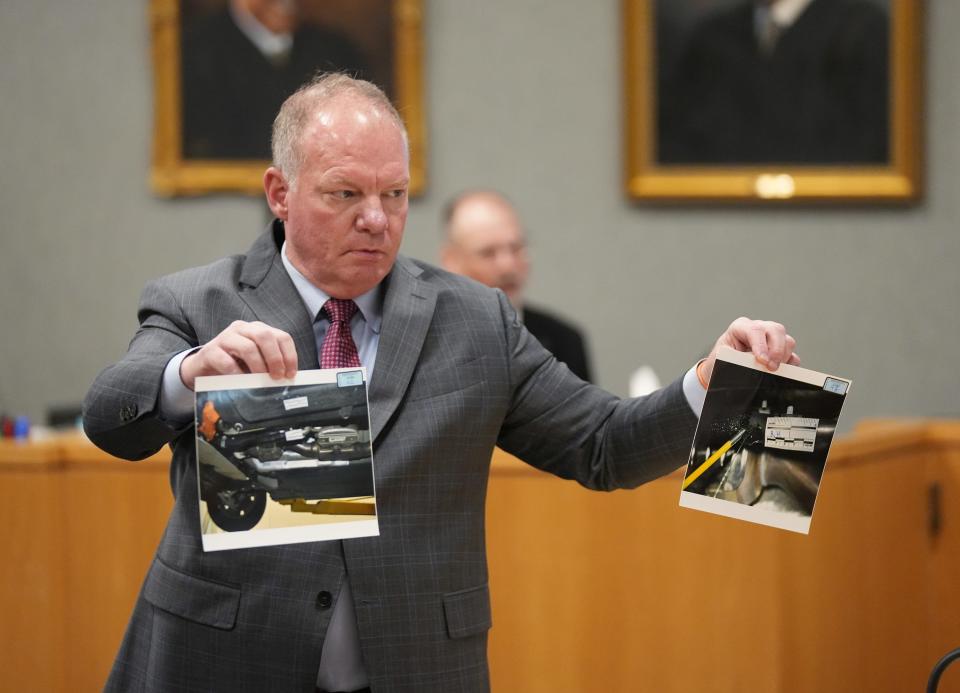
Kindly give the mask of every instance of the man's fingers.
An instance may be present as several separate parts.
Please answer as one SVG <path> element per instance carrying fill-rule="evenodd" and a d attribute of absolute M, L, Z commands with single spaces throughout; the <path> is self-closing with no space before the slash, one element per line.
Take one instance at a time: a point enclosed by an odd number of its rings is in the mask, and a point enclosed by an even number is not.
<path fill-rule="evenodd" d="M 251 336 L 258 346 L 267 366 L 267 370 L 273 378 L 291 378 L 295 376 L 298 366 L 296 349 L 292 338 L 288 333 L 261 323 L 251 323 L 250 327 L 253 331 Z"/>
<path fill-rule="evenodd" d="M 298 358 L 295 346 L 292 337 L 288 334 L 278 330 L 280 336 L 278 339 L 278 344 L 283 360 L 285 377 L 291 378 L 296 375 L 298 368 Z"/>
<path fill-rule="evenodd" d="M 752 350 L 752 344 L 750 340 L 751 327 L 753 322 L 749 319 L 744 317 L 740 317 L 731 324 L 724 335 L 720 337 L 720 342 L 738 351 Z"/>
<path fill-rule="evenodd" d="M 283 355 L 276 337 L 272 335 L 266 335 L 257 341 L 265 366 L 265 371 L 270 374 L 272 378 L 282 378 L 286 376 L 286 369 Z"/>
<path fill-rule="evenodd" d="M 274 378 L 294 377 L 297 369 L 297 358 L 295 346 L 289 334 L 260 322 L 235 321 L 200 350 L 196 355 L 202 359 L 202 366 L 196 375 L 211 375 L 249 373 L 268 373 Z"/>
<path fill-rule="evenodd" d="M 200 376 L 240 374 L 246 372 L 242 364 L 212 341 L 199 350 L 185 357 L 180 366 L 180 378 L 184 385 L 192 391 L 195 387 L 195 379 Z"/>
<path fill-rule="evenodd" d="M 246 372 L 253 373 L 263 373 L 268 372 L 266 362 L 259 346 L 255 340 L 246 335 L 236 332 L 229 332 L 221 335 L 218 339 L 220 347 L 228 354 L 238 361 L 244 367 Z"/>
<path fill-rule="evenodd" d="M 801 359 L 793 352 L 797 341 L 786 332 L 786 328 L 780 323 L 769 321 L 752 320 L 744 316 L 733 321 L 717 341 L 707 359 L 698 365 L 697 374 L 702 384 L 706 385 L 711 377 L 718 349 L 724 345 L 742 352 L 750 351 L 756 360 L 770 370 L 775 371 L 784 363 L 799 365 Z"/>
<path fill-rule="evenodd" d="M 766 335 L 767 355 L 767 367 L 771 370 L 776 370 L 780 364 L 788 356 L 785 352 L 786 336 L 786 331 L 783 325 L 775 322 L 762 322 L 761 325 Z"/>
<path fill-rule="evenodd" d="M 760 321 L 754 321 L 740 318 L 748 323 L 743 331 L 745 339 L 745 343 L 758 361 L 765 365 L 769 365 L 769 355 L 768 336 L 764 324 Z M 741 321 L 736 321 L 735 325 Z"/>
<path fill-rule="evenodd" d="M 251 357 L 257 360 L 257 368 L 248 362 L 252 372 L 267 372 L 274 378 L 281 378 L 286 376 L 286 365 L 284 361 L 284 356 L 279 344 L 279 335 L 284 333 L 259 322 L 253 322 L 242 326 L 237 330 L 243 337 L 249 341 L 254 353 Z"/>
<path fill-rule="evenodd" d="M 243 363 L 249 373 L 268 373 L 274 378 L 292 378 L 297 372 L 298 363 L 296 350 L 292 337 L 287 333 L 258 321 L 252 322 L 235 321 L 216 338 L 222 342 L 225 350 Z"/>
<path fill-rule="evenodd" d="M 752 320 L 744 316 L 734 321 L 718 342 L 717 346 L 726 345 L 738 350 L 751 352 L 759 363 L 774 371 L 783 363 L 798 364 L 799 360 L 794 358 L 793 350 L 796 345 L 795 339 L 786 332 L 786 328 L 780 323 L 770 321 Z"/>
<path fill-rule="evenodd" d="M 784 357 L 784 362 L 793 365 L 799 365 L 799 357 L 795 354 L 794 350 L 796 346 L 796 340 L 791 336 L 788 333 L 785 338 Z"/>
<path fill-rule="evenodd" d="M 227 375 L 240 374 L 248 372 L 243 363 L 229 353 L 218 347 L 212 347 L 208 353 L 204 355 L 206 362 L 206 367 L 200 375 Z"/>

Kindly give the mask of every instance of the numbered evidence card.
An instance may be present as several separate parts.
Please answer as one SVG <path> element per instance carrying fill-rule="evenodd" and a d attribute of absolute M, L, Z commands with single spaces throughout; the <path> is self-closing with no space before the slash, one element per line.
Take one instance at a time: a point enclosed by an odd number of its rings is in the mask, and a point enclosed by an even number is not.
<path fill-rule="evenodd" d="M 838 378 L 795 366 L 783 365 L 773 373 L 755 361 L 753 355 L 724 348 L 719 352 L 696 433 L 681 490 L 680 506 L 807 534 L 825 465 L 840 413 L 851 383 L 848 379 Z"/>
<path fill-rule="evenodd" d="M 207 551 L 378 535 L 373 465 L 365 368 L 299 371 L 293 379 L 275 380 L 265 374 L 201 377 L 196 380 L 196 436 L 200 515 L 203 549 Z"/>

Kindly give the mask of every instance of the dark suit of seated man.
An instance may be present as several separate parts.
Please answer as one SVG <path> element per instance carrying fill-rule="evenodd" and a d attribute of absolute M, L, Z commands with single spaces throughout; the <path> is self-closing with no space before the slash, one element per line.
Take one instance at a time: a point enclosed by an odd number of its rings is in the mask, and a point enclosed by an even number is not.
<path fill-rule="evenodd" d="M 503 293 L 398 254 L 407 214 L 408 148 L 402 121 L 383 93 L 373 85 L 336 74 L 319 78 L 286 100 L 274 125 L 273 164 L 264 175 L 265 196 L 276 219 L 247 252 L 150 282 L 142 294 L 138 329 L 125 356 L 98 376 L 85 400 L 84 423 L 89 437 L 105 450 L 128 459 L 142 459 L 167 444 L 172 445 L 171 481 L 176 501 L 106 686 L 109 691 L 271 691 L 480 692 L 490 688 L 485 647 L 491 622 L 484 534 L 485 494 L 492 450 L 497 445 L 539 468 L 597 490 L 637 486 L 685 463 L 696 422 L 696 399 L 713 370 L 713 355 L 661 390 L 643 399 L 621 400 L 578 379 L 529 336 Z M 281 379 L 318 365 L 319 344 L 335 333 L 338 345 L 352 345 L 367 369 L 380 537 L 203 553 L 200 535 L 192 392 L 197 376 L 257 372 Z M 741 319 L 734 322 L 716 343 L 752 351 L 771 368 L 794 359 L 794 342 L 779 324 Z M 326 299 L 353 300 L 359 308 L 346 330 L 312 309 Z"/>
<path fill-rule="evenodd" d="M 588 382 L 592 380 L 586 342 L 579 328 L 548 311 L 534 307 L 525 300 L 524 292 L 530 269 L 526 235 L 516 210 L 507 199 L 495 191 L 477 190 L 463 193 L 448 203 L 445 213 L 444 243 L 441 252 L 441 263 L 444 268 L 471 278 L 505 293 L 527 329 L 550 352 L 580 378 Z"/>

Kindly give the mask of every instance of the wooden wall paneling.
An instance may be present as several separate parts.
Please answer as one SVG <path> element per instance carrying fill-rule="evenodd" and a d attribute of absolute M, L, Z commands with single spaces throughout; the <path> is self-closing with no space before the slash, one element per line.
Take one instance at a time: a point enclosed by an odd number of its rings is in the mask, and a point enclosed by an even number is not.
<path fill-rule="evenodd" d="M 833 447 L 809 537 L 680 508 L 678 474 L 631 491 L 596 493 L 536 471 L 498 451 L 494 456 L 487 509 L 493 620 L 489 649 L 493 690 L 551 691 L 757 691 L 776 693 L 921 690 L 936 659 L 960 642 L 960 427 L 956 422 L 874 422 Z M 0 440 L 0 588 L 0 690 L 96 690 L 101 688 L 171 506 L 167 453 L 137 464 L 114 460 L 83 440 L 18 445 Z M 940 531 L 929 534 L 929 488 L 940 489 Z M 940 692 L 960 693 L 960 662 L 942 679 Z"/>
<path fill-rule="evenodd" d="M 828 462 L 809 536 L 784 535 L 782 540 L 783 598 L 783 691 L 790 693 L 814 691 L 922 691 L 925 681 L 925 645 L 923 638 L 910 636 L 925 631 L 926 576 L 926 504 L 922 452 L 909 449 L 861 464 L 838 465 Z"/>
<path fill-rule="evenodd" d="M 65 527 L 69 612 L 70 616 L 65 625 L 68 641 L 73 645 L 67 673 L 69 682 L 79 690 L 101 690 L 108 674 L 143 580 L 163 530 L 172 502 L 168 479 L 168 455 L 161 454 L 140 462 L 129 462 L 110 457 L 86 444 L 66 445 L 65 506 L 67 521 Z"/>
<path fill-rule="evenodd" d="M 596 493 L 530 469 L 498 452 L 488 499 L 487 513 L 494 623 L 489 646 L 494 690 L 557 691 L 633 691 L 641 680 L 645 689 L 665 692 L 774 690 L 779 665 L 776 634 L 778 626 L 776 565 L 770 558 L 778 534 L 773 530 L 678 508 L 680 477 L 675 475 L 631 492 Z"/>
<path fill-rule="evenodd" d="M 58 453 L 54 445 L 21 445 L 11 441 L 0 441 L 0 546 L 3 550 L 0 570 L 0 689 L 11 691 L 64 691 L 67 650 L 62 620 L 68 609 L 65 601 L 64 544 L 62 533 L 62 478 Z"/>
<path fill-rule="evenodd" d="M 927 466 L 927 492 L 936 485 L 939 490 L 939 531 L 928 535 L 929 565 L 927 578 L 930 585 L 928 609 L 928 644 L 925 663 L 928 672 L 941 657 L 960 645 L 960 427 L 945 422 L 929 426 L 928 433 L 933 453 Z M 939 693 L 960 693 L 960 661 L 955 661 L 944 673 L 940 681 Z"/>

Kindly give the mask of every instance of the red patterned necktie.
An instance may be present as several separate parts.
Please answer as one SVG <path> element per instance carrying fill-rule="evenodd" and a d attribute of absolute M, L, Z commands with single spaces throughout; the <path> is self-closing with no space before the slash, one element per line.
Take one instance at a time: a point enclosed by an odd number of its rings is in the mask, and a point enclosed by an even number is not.
<path fill-rule="evenodd" d="M 330 298 L 324 305 L 321 312 L 326 314 L 331 323 L 327 331 L 321 347 L 320 360 L 320 368 L 326 368 L 357 367 L 361 366 L 356 345 L 352 337 L 350 326 L 350 321 L 358 309 L 354 301 L 341 299 Z"/>

